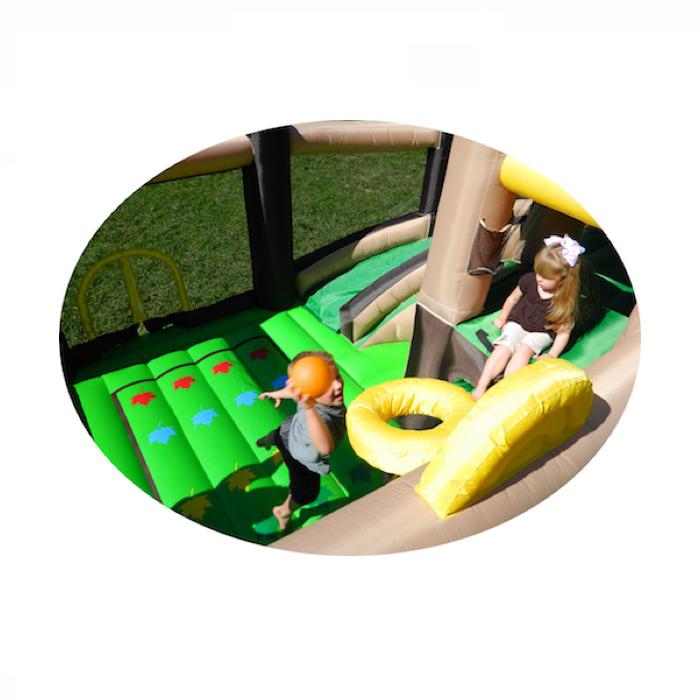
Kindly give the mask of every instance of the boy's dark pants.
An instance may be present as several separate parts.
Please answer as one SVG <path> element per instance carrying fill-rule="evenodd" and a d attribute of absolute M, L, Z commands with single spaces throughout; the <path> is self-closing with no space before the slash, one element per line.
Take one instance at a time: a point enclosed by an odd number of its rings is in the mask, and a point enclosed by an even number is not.
<path fill-rule="evenodd" d="M 310 470 L 292 457 L 282 439 L 280 434 L 279 427 L 270 433 L 262 440 L 268 440 L 277 446 L 288 469 L 290 474 L 290 493 L 293 501 L 299 505 L 305 505 L 312 502 L 318 497 L 320 490 L 320 475 Z"/>

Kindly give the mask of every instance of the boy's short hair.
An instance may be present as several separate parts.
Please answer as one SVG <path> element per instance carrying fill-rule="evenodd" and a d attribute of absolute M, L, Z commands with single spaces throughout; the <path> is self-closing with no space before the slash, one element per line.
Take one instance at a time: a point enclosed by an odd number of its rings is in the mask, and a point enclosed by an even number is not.
<path fill-rule="evenodd" d="M 323 351 L 317 351 L 313 350 L 311 351 L 303 351 L 299 353 L 292 359 L 290 363 L 290 367 L 299 360 L 305 357 L 319 357 L 327 361 L 330 365 L 336 366 L 335 360 L 331 354 L 327 352 Z"/>

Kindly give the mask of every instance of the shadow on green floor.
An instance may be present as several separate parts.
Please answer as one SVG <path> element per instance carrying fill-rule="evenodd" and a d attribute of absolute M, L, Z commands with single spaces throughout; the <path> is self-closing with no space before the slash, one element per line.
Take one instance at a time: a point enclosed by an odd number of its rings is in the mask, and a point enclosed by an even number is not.
<path fill-rule="evenodd" d="M 280 460 L 278 452 L 263 463 L 243 466 L 229 475 L 214 489 L 194 495 L 176 504 L 175 511 L 211 529 L 254 543 L 268 544 L 293 531 L 310 524 L 353 500 L 332 473 L 321 478 L 321 490 L 316 500 L 295 512 L 287 531 L 282 534 L 271 509 L 284 501 L 288 494 L 289 475 L 285 466 Z M 358 463 L 349 470 L 359 485 L 357 497 L 378 486 L 367 466 Z"/>

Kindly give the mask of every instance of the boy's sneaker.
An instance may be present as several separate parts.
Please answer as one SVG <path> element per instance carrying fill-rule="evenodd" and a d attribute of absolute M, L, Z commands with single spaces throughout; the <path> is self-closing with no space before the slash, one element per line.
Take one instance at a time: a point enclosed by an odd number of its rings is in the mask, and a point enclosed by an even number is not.
<path fill-rule="evenodd" d="M 274 431 L 260 438 L 256 441 L 256 445 L 266 449 L 270 449 L 275 446 L 274 437 Z"/>

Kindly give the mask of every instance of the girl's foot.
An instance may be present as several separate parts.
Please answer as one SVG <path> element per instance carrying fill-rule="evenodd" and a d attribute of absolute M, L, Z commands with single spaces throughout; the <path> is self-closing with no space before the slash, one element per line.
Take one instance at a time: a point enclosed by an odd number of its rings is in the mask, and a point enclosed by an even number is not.
<path fill-rule="evenodd" d="M 471 395 L 474 400 L 477 401 L 482 397 L 485 392 L 485 388 L 477 387 L 472 391 Z"/>
<path fill-rule="evenodd" d="M 291 515 L 291 511 L 286 508 L 284 504 L 273 507 L 272 512 L 278 523 L 281 531 L 285 531 L 289 524 L 290 519 Z"/>

